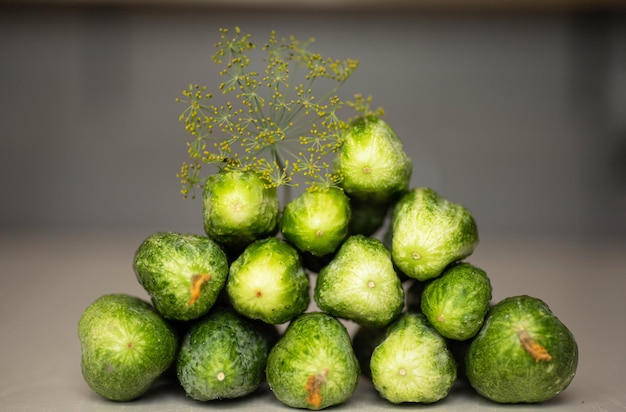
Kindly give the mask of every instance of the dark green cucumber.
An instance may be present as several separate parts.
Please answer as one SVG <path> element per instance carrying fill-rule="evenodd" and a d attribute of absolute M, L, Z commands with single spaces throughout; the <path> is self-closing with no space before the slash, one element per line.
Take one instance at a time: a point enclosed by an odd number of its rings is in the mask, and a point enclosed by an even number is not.
<path fill-rule="evenodd" d="M 273 336 L 265 332 L 257 325 L 228 308 L 220 306 L 215 308 L 206 316 L 196 321 L 186 334 L 181 344 L 177 362 L 177 375 L 180 382 L 188 396 L 199 401 L 240 398 L 256 390 L 264 380 L 264 371 Z"/>
<path fill-rule="evenodd" d="M 492 290 L 490 281 L 485 271 L 467 262 L 464 262 L 451 266 L 444 270 L 443 274 L 429 282 L 422 293 L 421 310 L 436 330 L 446 338 L 458 340 L 465 340 L 471 338 L 478 332 L 482 325 L 490 305 Z"/>
<path fill-rule="evenodd" d="M 219 245 L 208 237 L 170 232 L 158 232 L 151 235 L 142 242 L 135 254 L 133 264 L 137 279 L 148 293 L 157 311 L 168 319 L 186 321 L 196 319 L 207 313 L 216 301 L 225 284 L 228 273 L 228 262 L 225 254 Z"/>
<path fill-rule="evenodd" d="M 501 403 L 533 403 L 545 401 L 553 398 L 566 389 L 574 377 L 578 362 L 578 346 L 570 330 L 555 316 L 546 303 L 537 298 L 525 295 L 505 298 L 490 309 L 485 322 L 477 336 L 472 340 L 466 355 L 466 373 L 470 383 L 478 393 L 491 400 Z"/>
<path fill-rule="evenodd" d="M 177 336 L 172 328 L 154 309 L 150 304 L 140 298 L 124 294 L 111 294 L 101 296 L 86 308 L 79 321 L 78 332 L 81 348 L 81 367 L 83 376 L 88 385 L 97 393 L 107 399 L 118 401 L 129 401 L 139 397 L 151 388 L 155 380 L 163 374 L 174 361 L 178 344 Z"/>

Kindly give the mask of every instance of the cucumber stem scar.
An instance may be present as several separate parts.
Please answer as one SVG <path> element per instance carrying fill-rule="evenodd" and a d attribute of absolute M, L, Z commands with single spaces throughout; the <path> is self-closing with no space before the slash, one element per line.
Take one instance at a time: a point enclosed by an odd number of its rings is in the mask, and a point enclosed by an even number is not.
<path fill-rule="evenodd" d="M 189 301 L 187 302 L 187 306 L 194 304 L 201 294 L 201 288 L 203 284 L 211 280 L 211 275 L 206 273 L 200 274 L 195 274 L 191 277 L 190 294 L 191 295 Z"/>
<path fill-rule="evenodd" d="M 518 333 L 518 337 L 522 346 L 535 360 L 535 362 L 544 361 L 552 361 L 552 356 L 548 353 L 547 349 L 538 343 L 529 335 L 527 331 L 522 329 Z"/>

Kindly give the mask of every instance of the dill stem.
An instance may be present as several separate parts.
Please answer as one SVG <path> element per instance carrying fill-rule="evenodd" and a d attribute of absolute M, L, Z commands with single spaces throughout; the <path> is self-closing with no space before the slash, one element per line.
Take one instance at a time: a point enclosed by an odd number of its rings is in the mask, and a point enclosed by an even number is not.
<path fill-rule="evenodd" d="M 286 95 L 284 97 L 284 102 L 288 102 L 291 96 L 291 92 L 294 85 L 294 82 L 297 76 L 299 64 L 296 62 L 295 66 L 293 70 L 293 74 L 288 74 L 289 78 L 287 85 L 285 87 L 286 91 Z M 283 121 L 285 115 L 289 110 L 284 107 L 280 116 L 278 120 L 277 124 L 281 125 Z M 276 91 L 279 91 L 279 83 L 276 87 Z M 287 73 L 288 73 L 289 65 L 287 65 Z M 287 121 L 287 126 L 289 123 Z"/>
<path fill-rule="evenodd" d="M 255 118 L 260 121 L 264 120 L 266 117 L 263 111 L 263 108 L 259 103 L 257 99 L 253 99 L 254 103 L 254 108 L 250 108 L 250 111 L 255 114 L 254 115 Z M 245 84 L 242 84 L 241 80 L 237 80 L 237 84 L 239 85 L 240 89 L 243 93 L 255 92 L 255 89 L 244 85 Z"/>
<path fill-rule="evenodd" d="M 334 94 L 335 96 L 343 84 L 344 83 L 343 81 L 341 82 L 325 94 L 319 101 L 319 103 L 321 103 L 325 101 L 330 99 Z"/>
<path fill-rule="evenodd" d="M 279 173 L 282 174 L 285 170 L 285 164 L 282 159 L 276 146 L 272 145 L 271 149 L 271 153 L 273 158 L 279 169 Z M 286 205 L 291 199 L 291 189 L 290 185 L 283 185 L 283 205 Z"/>

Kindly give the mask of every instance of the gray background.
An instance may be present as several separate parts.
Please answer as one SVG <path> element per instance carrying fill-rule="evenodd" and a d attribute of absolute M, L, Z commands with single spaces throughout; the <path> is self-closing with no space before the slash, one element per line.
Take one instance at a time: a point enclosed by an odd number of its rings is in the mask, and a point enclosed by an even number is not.
<path fill-rule="evenodd" d="M 59 7 L 0 7 L 0 232 L 154 231 L 167 230 L 202 232 L 200 200 L 183 200 L 176 174 L 186 155 L 186 133 L 177 119 L 184 106 L 174 100 L 190 82 L 214 86 L 218 79 L 210 59 L 218 28 L 239 25 L 259 43 L 264 42 L 272 28 L 281 36 L 316 37 L 315 50 L 332 57 L 359 59 L 360 67 L 341 92 L 349 98 L 355 92 L 374 95 L 374 105 L 385 108 L 386 118 L 402 139 L 414 163 L 412 186 L 432 186 L 447 198 L 462 203 L 475 214 L 482 236 L 505 234 L 578 238 L 622 236 L 626 233 L 626 19 L 625 13 L 509 12 L 428 12 L 413 8 L 393 10 L 254 9 L 147 7 Z"/>

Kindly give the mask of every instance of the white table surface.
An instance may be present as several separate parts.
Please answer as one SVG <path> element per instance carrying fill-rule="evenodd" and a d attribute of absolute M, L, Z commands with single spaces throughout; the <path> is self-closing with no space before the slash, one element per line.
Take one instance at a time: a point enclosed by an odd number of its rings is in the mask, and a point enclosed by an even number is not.
<path fill-rule="evenodd" d="M 147 297 L 135 279 L 132 269 L 132 258 L 135 250 L 148 233 L 112 234 L 94 234 L 0 235 L 0 411 L 22 412 L 31 411 L 197 411 L 214 409 L 240 411 L 254 409 L 258 412 L 291 410 L 278 402 L 265 386 L 243 400 L 202 403 L 188 399 L 176 384 L 163 384 L 140 399 L 126 404 L 107 401 L 94 394 L 83 381 L 80 370 L 80 348 L 77 335 L 77 324 L 82 311 L 94 300 L 104 293 L 121 292 Z M 494 290 L 494 302 L 511 295 L 527 294 L 542 298 L 575 335 L 579 346 L 580 357 L 577 374 L 569 387 L 555 399 L 540 405 L 497 405 L 481 398 L 464 386 L 455 387 L 447 399 L 432 405 L 392 405 L 381 399 L 364 377 L 357 391 L 348 402 L 331 410 L 354 411 L 395 411 L 418 409 L 445 411 L 464 411 L 485 410 L 626 411 L 626 262 L 626 241 L 598 241 L 490 238 L 483 236 L 481 243 L 469 261 L 487 271 Z"/>

